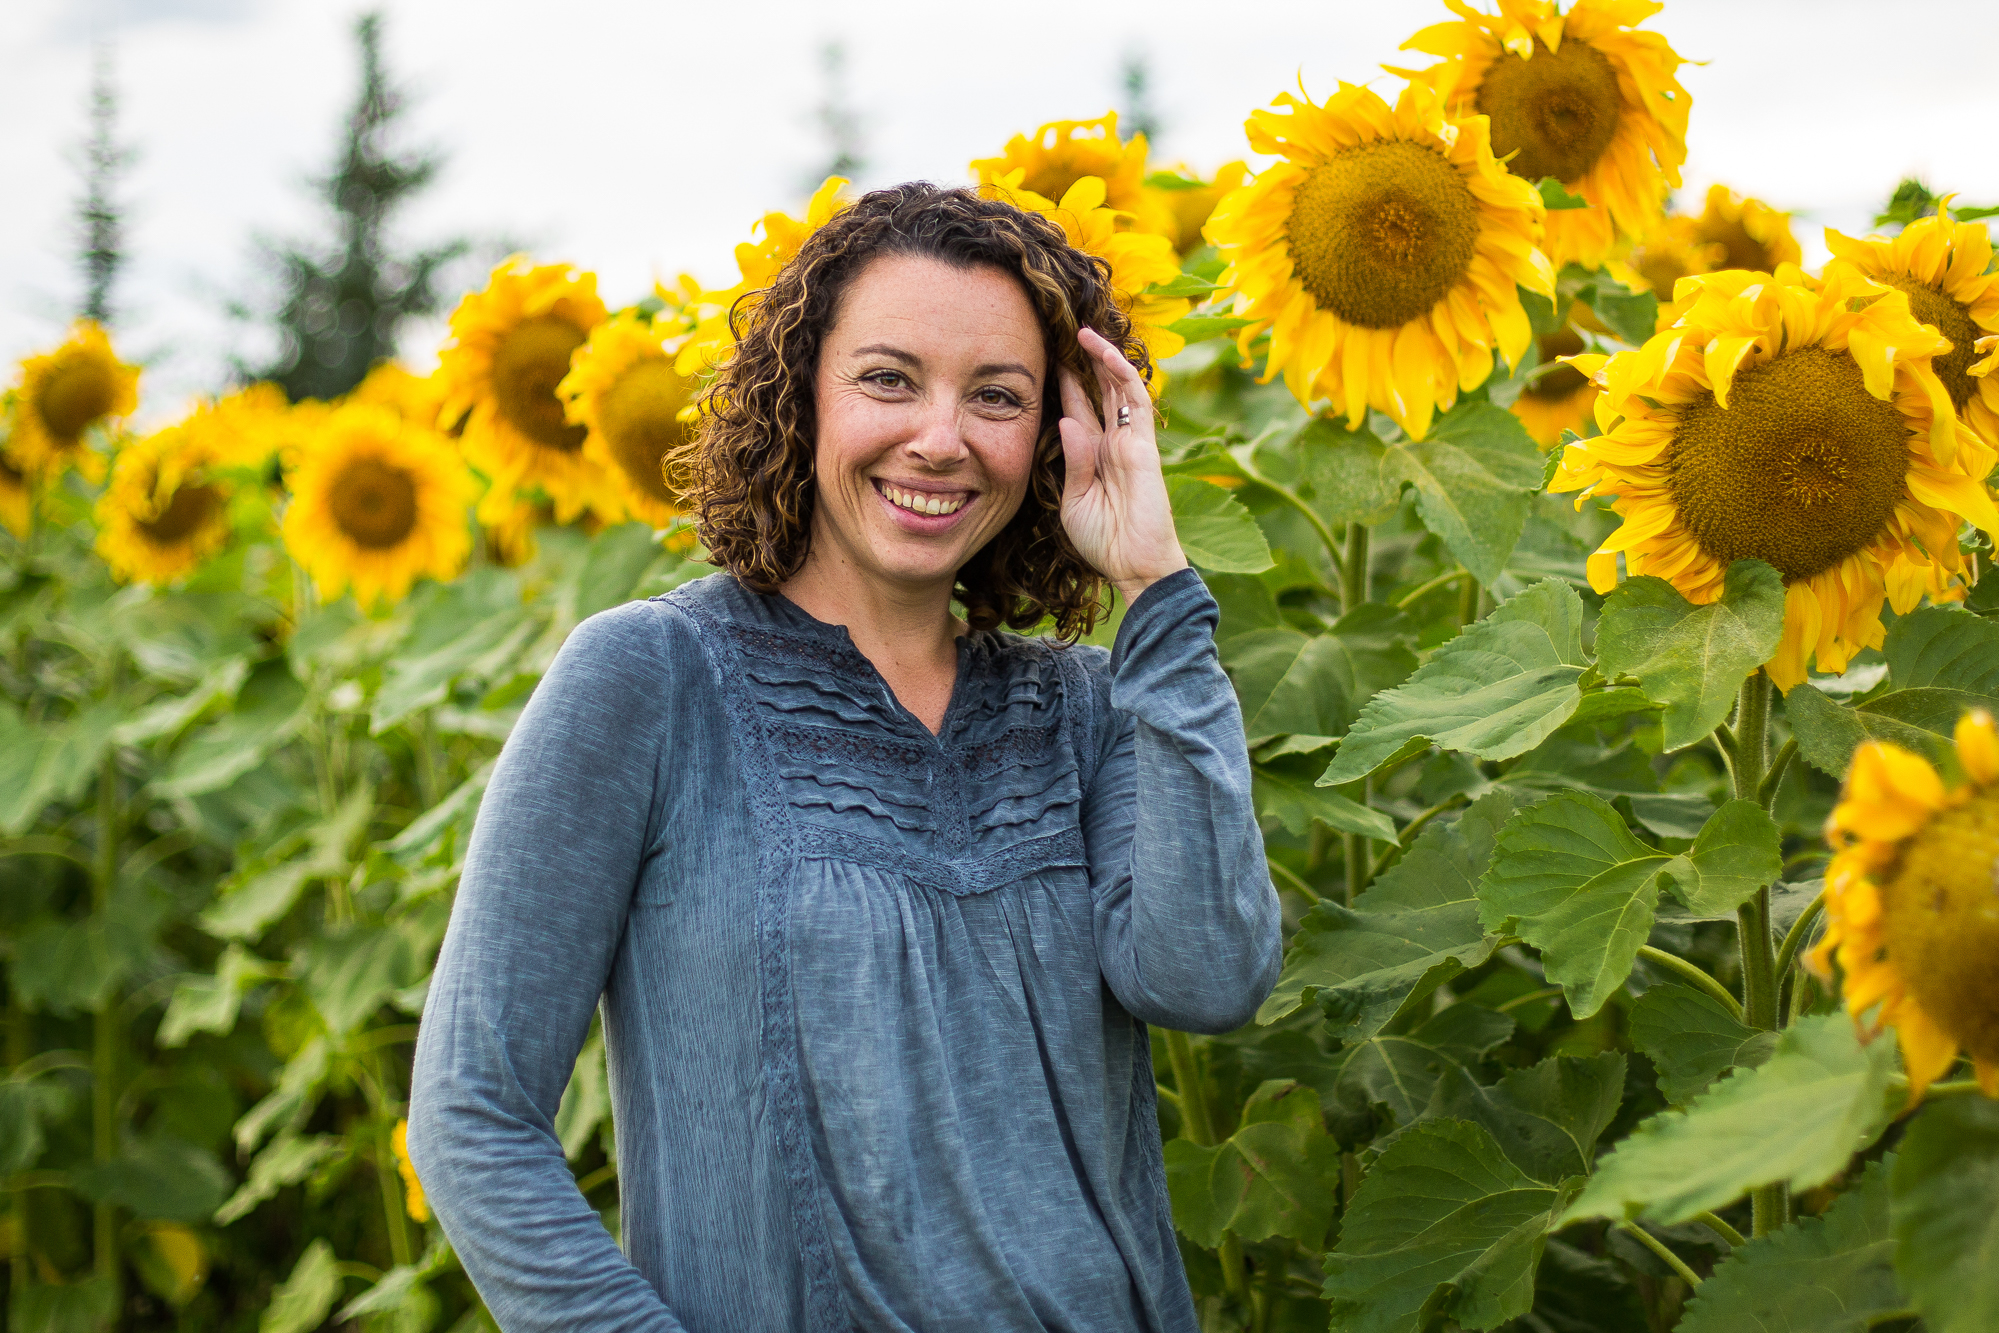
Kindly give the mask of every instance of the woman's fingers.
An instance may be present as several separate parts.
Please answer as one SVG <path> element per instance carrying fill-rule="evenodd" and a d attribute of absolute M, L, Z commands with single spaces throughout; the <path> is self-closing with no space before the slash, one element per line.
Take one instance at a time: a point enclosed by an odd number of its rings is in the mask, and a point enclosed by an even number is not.
<path fill-rule="evenodd" d="M 1059 371 L 1059 383 L 1064 415 L 1058 425 L 1065 461 L 1065 498 L 1073 498 L 1088 490 L 1095 480 L 1098 454 L 1104 433 L 1097 423 L 1096 416 L 1077 376 L 1064 366 Z"/>

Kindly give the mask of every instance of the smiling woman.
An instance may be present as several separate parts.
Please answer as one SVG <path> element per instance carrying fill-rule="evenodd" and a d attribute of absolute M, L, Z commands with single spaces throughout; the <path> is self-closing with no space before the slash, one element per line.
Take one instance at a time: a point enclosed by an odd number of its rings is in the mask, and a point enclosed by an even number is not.
<path fill-rule="evenodd" d="M 1215 605 L 1176 543 L 1137 344 L 1104 270 L 1049 220 L 975 193 L 912 185 L 867 196 L 820 227 L 771 282 L 734 309 L 736 340 L 675 480 L 721 573 L 588 620 L 569 640 L 509 739 L 483 802 L 421 1029 L 407 1144 L 427 1198 L 503 1329 L 1156 1330 L 1197 1327 L 1167 1202 L 1147 1025 L 1218 1033 L 1245 1023 L 1277 977 L 1280 922 L 1254 816 L 1241 715 L 1214 653 Z M 576 1188 L 551 1125 L 600 998 L 617 1120 L 623 1253 Z M 1073 644 L 1101 609 L 1106 583 L 1129 601 L 1113 651 Z M 1056 639 L 1006 634 L 1048 620 Z"/>

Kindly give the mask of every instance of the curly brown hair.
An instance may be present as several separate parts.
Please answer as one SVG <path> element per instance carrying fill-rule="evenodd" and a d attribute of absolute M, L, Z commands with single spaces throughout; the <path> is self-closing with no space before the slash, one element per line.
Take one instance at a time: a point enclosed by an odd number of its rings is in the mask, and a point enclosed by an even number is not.
<path fill-rule="evenodd" d="M 1107 263 L 1071 246 L 1060 227 L 1045 218 L 968 189 L 911 183 L 869 193 L 814 232 L 766 289 L 741 297 L 729 315 L 737 345 L 703 395 L 698 433 L 666 460 L 673 482 L 697 517 L 697 532 L 712 560 L 757 592 L 771 593 L 798 571 L 808 554 L 815 505 L 816 375 L 821 348 L 834 323 L 844 291 L 874 259 L 889 255 L 926 257 L 963 267 L 991 266 L 1017 279 L 1036 313 L 1052 364 L 1028 491 L 1014 517 L 958 571 L 954 594 L 973 629 L 1028 628 L 1052 619 L 1057 636 L 1070 641 L 1089 631 L 1103 611 L 1106 580 L 1075 551 L 1059 518 L 1065 466 L 1057 427 L 1062 414 L 1054 365 L 1075 372 L 1095 402 L 1097 383 L 1076 334 L 1088 326 L 1114 344 L 1145 375 L 1150 358 L 1116 299 Z"/>

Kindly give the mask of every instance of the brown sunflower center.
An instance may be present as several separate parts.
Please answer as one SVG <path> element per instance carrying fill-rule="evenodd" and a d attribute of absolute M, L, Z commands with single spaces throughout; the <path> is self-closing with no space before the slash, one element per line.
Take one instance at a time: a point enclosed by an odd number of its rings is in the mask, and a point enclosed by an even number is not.
<path fill-rule="evenodd" d="M 1058 203 L 1068 189 L 1085 176 L 1102 176 L 1109 187 L 1109 179 L 1118 164 L 1115 154 L 1096 144 L 1069 142 L 1048 151 L 1024 175 L 1022 184 L 1026 189 Z"/>
<path fill-rule="evenodd" d="M 492 378 L 500 416 L 537 445 L 570 453 L 580 448 L 588 432 L 567 422 L 555 388 L 568 372 L 571 352 L 585 341 L 588 334 L 571 322 L 553 314 L 526 318 L 501 338 L 493 354 Z"/>
<path fill-rule="evenodd" d="M 644 493 L 663 503 L 673 504 L 678 499 L 664 478 L 663 459 L 668 451 L 686 441 L 687 429 L 677 415 L 688 403 L 687 384 L 666 360 L 649 358 L 635 363 L 603 394 L 598 411 L 604 434 L 620 470 Z"/>
<path fill-rule="evenodd" d="M 1668 457 L 1670 491 L 1682 521 L 1705 552 L 1723 564 L 1742 559 L 1766 560 L 1790 580 L 1815 576 L 1870 545 L 1882 531 L 1904 493 L 1908 463 L 1907 428 L 1895 407 L 1866 393 L 1861 370 L 1848 354 L 1808 345 L 1735 374 L 1727 410 L 1706 393 L 1683 411 Z"/>
<path fill-rule="evenodd" d="M 327 507 L 340 530 L 358 545 L 368 550 L 386 550 L 403 542 L 416 527 L 418 511 L 416 482 L 406 470 L 374 458 L 356 457 L 343 468 L 331 486 Z"/>
<path fill-rule="evenodd" d="M 62 444 L 74 444 L 88 427 L 105 417 L 114 405 L 117 385 L 114 369 L 96 357 L 79 357 L 59 364 L 45 383 L 38 400 L 39 415 L 49 434 Z"/>
<path fill-rule="evenodd" d="M 26 485 L 26 475 L 13 463 L 4 450 L 0 448 L 0 489 L 15 490 L 24 489 Z"/>
<path fill-rule="evenodd" d="M 1540 365 L 1554 367 L 1539 374 L 1522 392 L 1527 396 L 1546 401 L 1557 401 L 1567 398 L 1588 384 L 1587 378 L 1571 366 L 1557 364 L 1557 357 L 1579 354 L 1586 345 L 1578 332 L 1566 326 L 1553 333 L 1539 336 L 1537 342 Z"/>
<path fill-rule="evenodd" d="M 1479 229 L 1478 203 L 1461 174 L 1436 150 L 1408 140 L 1374 140 L 1346 150 L 1314 168 L 1296 188 L 1287 228 L 1291 256 L 1300 281 L 1318 303 L 1348 323 L 1369 328 L 1392 328 L 1424 315 L 1463 277 L 1473 258 Z"/>
<path fill-rule="evenodd" d="M 1952 343 L 1952 351 L 1933 358 L 1932 367 L 1948 392 L 1955 408 L 1962 413 L 1978 387 L 1968 372 L 1976 357 L 1974 346 L 1984 331 L 1975 324 L 1962 304 L 1933 287 L 1907 276 L 1881 280 L 1908 295 L 1911 312 L 1916 321 L 1934 328 Z"/>
<path fill-rule="evenodd" d="M 1475 96 L 1476 109 L 1489 117 L 1492 152 L 1499 157 L 1518 152 L 1507 165 L 1513 174 L 1532 181 L 1551 176 L 1564 183 L 1578 180 L 1595 165 L 1615 136 L 1623 100 L 1615 69 L 1601 50 L 1571 38 L 1554 52 L 1536 38 L 1533 58 L 1524 60 L 1509 52 L 1501 55 L 1488 70 Z"/>
<path fill-rule="evenodd" d="M 1697 220 L 1694 231 L 1696 244 L 1721 247 L 1722 255 L 1713 262 L 1716 269 L 1739 269 L 1772 273 L 1777 262 L 1770 246 L 1750 234 L 1741 218 L 1730 219 L 1711 211 Z"/>
<path fill-rule="evenodd" d="M 136 521 L 136 528 L 154 546 L 167 547 L 181 543 L 220 517 L 223 504 L 222 496 L 216 488 L 203 484 L 178 486 L 162 511 L 154 519 Z"/>
<path fill-rule="evenodd" d="M 1999 973 L 1992 964 L 1999 955 L 1999 795 L 1980 793 L 1966 803 L 1940 813 L 1912 838 L 1882 886 L 1883 928 L 1889 959 L 1929 1017 L 1974 1056 L 1999 1061 Z"/>

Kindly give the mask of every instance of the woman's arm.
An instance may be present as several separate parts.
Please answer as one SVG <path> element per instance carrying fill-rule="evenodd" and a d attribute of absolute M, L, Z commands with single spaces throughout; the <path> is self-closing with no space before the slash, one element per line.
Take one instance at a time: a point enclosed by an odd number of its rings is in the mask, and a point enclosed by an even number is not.
<path fill-rule="evenodd" d="M 591 618 L 573 633 L 536 690 L 499 759 L 478 816 L 448 930 L 422 1017 L 412 1086 L 408 1146 L 427 1197 L 482 1297 L 506 1333 L 588 1329 L 668 1333 L 682 1329 L 652 1286 L 627 1260 L 575 1184 L 552 1123 L 614 958 L 642 862 L 657 845 L 655 785 L 666 743 L 667 704 L 672 698 L 658 607 L 640 602 Z"/>
<path fill-rule="evenodd" d="M 1193 570 L 1184 570 L 1155 582 L 1130 606 L 1112 651 L 1108 709 L 1099 708 L 1102 759 L 1085 799 L 1084 820 L 1094 893 L 1100 964 L 1109 987 L 1129 1012 L 1153 1025 L 1193 1032 L 1223 1032 L 1247 1023 L 1277 980 L 1281 962 L 1280 908 L 1270 880 L 1252 800 L 1249 760 L 1237 700 L 1213 648 L 1216 605 Z"/>

